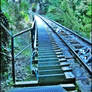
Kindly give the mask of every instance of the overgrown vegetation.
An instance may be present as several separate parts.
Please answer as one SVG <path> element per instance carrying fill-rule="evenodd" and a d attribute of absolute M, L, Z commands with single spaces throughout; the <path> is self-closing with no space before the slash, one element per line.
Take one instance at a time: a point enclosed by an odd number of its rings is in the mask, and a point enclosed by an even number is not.
<path fill-rule="evenodd" d="M 11 42 L 9 40 L 10 38 L 8 33 L 4 31 L 3 27 L 0 26 L 0 78 L 1 82 L 0 80 L 1 84 L 1 87 L 2 85 L 1 91 L 4 91 L 5 90 L 5 87 L 10 86 L 11 86 L 12 82 L 11 76 L 10 71 L 11 73 L 11 67 L 9 67 L 9 63 L 11 63 L 10 48 L 9 49 L 10 45 L 9 43 Z M 1 14 L 0 18 L 0 22 L 5 26 L 8 28 L 9 27 L 7 19 L 1 11 L 0 12 L 0 16 Z M 9 89 L 6 89 L 6 91 L 7 90 Z"/>
<path fill-rule="evenodd" d="M 29 0 L 21 0 L 21 2 L 15 2 L 12 0 L 1 0 L 1 9 L 5 18 L 6 15 L 7 23 L 8 21 L 7 25 L 5 25 L 6 28 L 10 30 L 10 32 L 12 32 L 14 34 L 18 33 L 20 31 L 25 29 L 29 27 L 31 27 L 32 22 L 32 18 L 31 18 L 32 16 L 29 17 L 28 11 L 30 7 L 30 5 Z M 12 63 L 11 65 L 11 47 L 10 40 L 11 40 L 9 35 L 6 35 L 8 34 L 4 31 L 3 27 L 0 32 L 0 60 L 1 60 L 0 64 L 2 64 L 0 71 L 1 79 L 0 77 L 1 83 L 1 89 L 0 91 L 3 92 L 8 92 L 8 88 L 9 90 L 11 86 L 12 88 L 13 83 L 12 80 L 11 67 Z M 26 56 L 29 54 L 26 52 L 25 52 L 22 54 Z M 5 20 L 1 21 L 2 19 L 0 15 L 0 22 L 6 21 Z M 24 39 L 19 39 L 18 38 L 18 42 L 20 40 L 20 43 Z M 14 43 L 17 44 L 21 47 L 22 46 L 18 43 Z M 0 14 L 1 16 L 1 12 L 0 10 Z M 19 47 L 18 49 L 20 50 Z M 17 42 L 16 40 L 15 42 Z"/>
<path fill-rule="evenodd" d="M 28 0 L 21 0 L 21 2 L 14 2 L 10 0 L 11 1 L 5 0 L 1 0 L 1 4 L 2 8 L 1 6 L 3 12 L 7 18 L 9 22 L 9 26 L 11 27 L 9 27 L 12 32 L 15 33 L 24 29 L 28 27 L 31 27 L 31 20 L 30 19 L 32 18 L 29 18 L 28 10 L 30 6 L 30 4 Z"/>
<path fill-rule="evenodd" d="M 92 11 L 91 13 L 92 5 L 91 0 L 44 0 L 46 3 L 45 10 L 47 18 L 48 16 L 51 20 L 52 19 L 71 29 L 73 30 L 82 36 L 88 39 L 90 39 L 91 30 L 91 26 L 92 20 L 91 22 Z"/>

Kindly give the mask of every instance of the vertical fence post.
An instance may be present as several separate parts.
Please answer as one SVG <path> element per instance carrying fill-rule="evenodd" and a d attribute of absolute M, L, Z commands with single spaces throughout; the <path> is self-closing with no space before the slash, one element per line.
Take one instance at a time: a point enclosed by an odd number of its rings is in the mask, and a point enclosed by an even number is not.
<path fill-rule="evenodd" d="M 14 58 L 14 37 L 11 37 L 11 48 L 12 60 L 12 74 L 13 82 L 15 85 L 15 70 L 14 61 L 15 63 Z"/>

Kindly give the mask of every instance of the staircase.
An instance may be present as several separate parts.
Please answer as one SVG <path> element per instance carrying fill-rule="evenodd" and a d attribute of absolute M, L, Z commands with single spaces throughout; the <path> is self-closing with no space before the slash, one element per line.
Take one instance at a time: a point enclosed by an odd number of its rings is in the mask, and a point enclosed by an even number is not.
<path fill-rule="evenodd" d="M 42 91 L 47 92 L 67 92 L 64 90 L 67 90 L 69 92 L 78 92 L 76 91 L 75 90 L 75 78 L 73 74 L 72 73 L 72 69 L 69 67 L 70 65 L 65 57 L 67 57 L 63 54 L 62 49 L 64 48 L 59 48 L 58 44 L 57 44 L 52 35 L 52 32 L 50 30 L 46 29 L 46 24 L 38 17 L 34 18 L 36 19 L 38 34 L 37 41 L 38 57 L 38 61 L 37 59 L 38 62 L 36 62 L 38 66 L 38 70 L 36 71 L 37 81 L 31 82 L 33 83 L 29 82 L 22 83 L 20 82 L 21 83 L 18 82 L 15 86 L 19 87 L 23 86 L 24 87 L 26 86 L 26 88 L 20 88 L 16 88 L 10 91 L 11 92 L 44 92 Z M 37 86 L 35 87 L 30 87 L 28 88 L 27 86 Z"/>
<path fill-rule="evenodd" d="M 67 60 L 64 55 L 61 48 L 60 49 L 58 45 L 55 41 L 53 37 L 51 32 L 48 30 L 46 30 L 46 27 L 45 27 L 43 22 L 42 21 L 43 25 L 42 26 L 44 27 L 39 27 L 39 23 L 38 26 L 38 84 L 41 85 L 55 85 L 60 84 L 66 89 L 72 91 L 70 90 L 75 90 L 75 84 L 74 86 L 75 79 L 74 75 L 72 73 L 72 69 L 68 66 L 70 65 L 67 61 Z"/>
<path fill-rule="evenodd" d="M 57 48 L 53 48 L 52 44 L 50 43 L 54 41 L 51 41 L 47 32 L 45 31 L 47 30 L 38 30 L 38 54 L 39 52 L 38 59 L 38 77 L 39 81 L 38 81 L 40 85 L 48 84 L 46 85 L 51 84 L 57 84 L 64 80 L 65 78 L 65 76 L 62 70 L 61 69 L 60 62 L 59 62 L 54 50 L 52 50 Z"/>

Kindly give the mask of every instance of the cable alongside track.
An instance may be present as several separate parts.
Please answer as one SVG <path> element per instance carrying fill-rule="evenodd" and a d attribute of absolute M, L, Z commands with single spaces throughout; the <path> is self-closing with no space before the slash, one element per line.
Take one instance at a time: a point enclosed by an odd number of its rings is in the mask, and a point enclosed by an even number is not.
<path fill-rule="evenodd" d="M 52 29 L 54 33 L 55 32 L 62 41 L 66 44 L 73 54 L 79 61 L 79 62 L 82 66 L 86 68 L 87 71 L 91 74 L 92 74 L 91 65 L 91 61 L 87 61 L 90 59 L 88 58 L 92 59 L 91 54 L 91 47 L 92 43 L 81 37 L 75 33 L 59 24 L 53 21 L 47 19 L 41 16 L 40 17 L 51 29 L 51 31 Z"/>

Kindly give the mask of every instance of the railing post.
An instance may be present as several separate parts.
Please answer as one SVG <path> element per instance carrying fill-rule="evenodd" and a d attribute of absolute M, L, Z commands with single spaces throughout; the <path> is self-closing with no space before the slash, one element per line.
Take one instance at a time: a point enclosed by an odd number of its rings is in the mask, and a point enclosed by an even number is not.
<path fill-rule="evenodd" d="M 14 61 L 15 63 L 14 58 L 14 39 L 15 38 L 11 37 L 11 49 L 12 61 L 12 75 L 14 85 L 15 83 L 15 72 Z"/>

